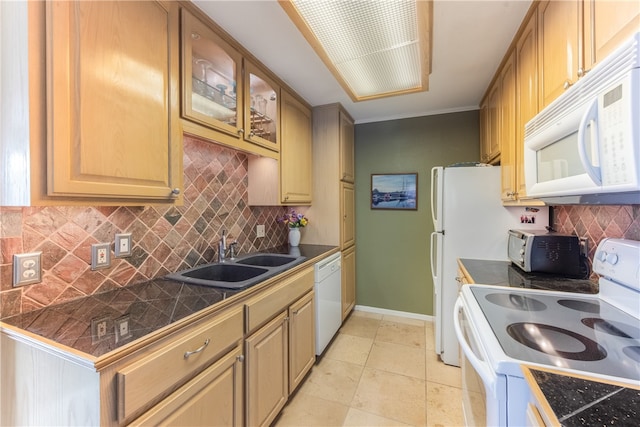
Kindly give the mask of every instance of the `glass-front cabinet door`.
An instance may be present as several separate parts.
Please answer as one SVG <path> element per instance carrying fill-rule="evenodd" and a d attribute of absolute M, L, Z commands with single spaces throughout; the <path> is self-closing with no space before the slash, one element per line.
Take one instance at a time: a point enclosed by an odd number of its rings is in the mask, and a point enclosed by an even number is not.
<path fill-rule="evenodd" d="M 243 132 L 242 95 L 241 73 L 242 55 L 232 47 L 203 23 L 183 8 L 182 12 L 183 80 L 182 113 L 184 118 L 214 129 L 227 133 L 236 137 Z"/>
<path fill-rule="evenodd" d="M 256 66 L 249 61 L 245 59 L 245 122 L 248 129 L 245 132 L 245 139 L 252 143 L 260 145 L 274 151 L 279 151 L 280 143 L 280 130 L 279 126 L 280 104 L 279 100 L 280 92 L 280 88 L 274 81 L 269 78 Z"/>

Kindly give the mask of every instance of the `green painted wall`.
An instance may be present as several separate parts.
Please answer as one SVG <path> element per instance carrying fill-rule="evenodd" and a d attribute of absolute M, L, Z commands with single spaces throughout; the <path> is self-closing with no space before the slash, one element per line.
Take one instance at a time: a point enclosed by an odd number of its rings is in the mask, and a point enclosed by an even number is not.
<path fill-rule="evenodd" d="M 356 204 L 356 246 L 357 304 L 367 306 L 413 313 L 433 315 L 433 286 L 429 262 L 429 242 L 433 227 L 431 216 L 430 189 L 430 173 L 432 167 L 461 162 L 479 161 L 479 115 L 477 111 L 446 114 L 355 125 Z M 371 173 L 418 173 L 418 194 L 417 211 L 370 210 Z"/>

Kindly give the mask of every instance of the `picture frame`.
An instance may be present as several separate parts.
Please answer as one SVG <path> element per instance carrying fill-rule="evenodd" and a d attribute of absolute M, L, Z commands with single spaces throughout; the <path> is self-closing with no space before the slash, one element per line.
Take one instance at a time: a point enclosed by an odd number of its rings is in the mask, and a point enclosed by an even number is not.
<path fill-rule="evenodd" d="M 417 210 L 418 173 L 390 173 L 388 174 L 371 174 L 371 195 L 370 206 L 372 210 Z"/>

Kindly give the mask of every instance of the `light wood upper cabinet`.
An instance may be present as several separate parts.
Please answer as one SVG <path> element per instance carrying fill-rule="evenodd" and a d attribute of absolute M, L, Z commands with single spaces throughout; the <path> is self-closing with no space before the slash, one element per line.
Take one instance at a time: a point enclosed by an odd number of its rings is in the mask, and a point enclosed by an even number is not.
<path fill-rule="evenodd" d="M 481 161 L 485 163 L 495 163 L 500 161 L 500 90 L 500 84 L 496 81 L 489 90 L 481 106 L 481 126 L 483 123 L 483 138 L 481 142 Z"/>
<path fill-rule="evenodd" d="M 243 133 L 245 140 L 276 152 L 280 150 L 280 105 L 279 100 L 280 88 L 278 84 L 266 75 L 264 71 L 246 59 L 244 63 L 245 87 L 244 121 L 246 128 Z"/>
<path fill-rule="evenodd" d="M 311 110 L 299 100 L 284 90 L 281 90 L 281 123 L 282 135 L 280 161 L 264 156 L 249 156 L 248 165 L 248 202 L 249 206 L 307 205 L 311 204 L 313 187 L 312 180 L 312 123 Z"/>
<path fill-rule="evenodd" d="M 47 188 L 41 200 L 66 200 L 81 197 L 91 200 L 126 199 L 173 203 L 180 198 L 182 182 L 182 135 L 179 119 L 179 77 L 178 11 L 176 3 L 151 1 L 131 2 L 108 1 L 102 2 L 46 2 L 46 97 L 41 93 L 40 102 L 46 98 L 46 133 L 42 131 L 45 123 L 32 123 L 32 139 L 37 157 L 40 135 L 46 134 L 46 176 L 36 175 L 33 186 Z M 39 28 L 32 33 L 37 38 Z"/>
<path fill-rule="evenodd" d="M 554 1 L 549 0 L 538 3 L 538 36 L 539 62 L 538 66 L 539 86 L 539 104 L 541 109 L 545 107 L 579 79 L 584 74 L 584 56 L 581 40 L 582 0 Z"/>
<path fill-rule="evenodd" d="M 488 103 L 486 96 L 481 102 L 479 108 L 479 112 L 480 146 L 480 161 L 485 163 L 485 158 L 489 158 L 488 157 L 489 150 L 488 145 L 490 141 L 490 124 Z"/>
<path fill-rule="evenodd" d="M 253 56 L 239 45 L 208 17 L 195 8 L 185 5 L 182 9 L 182 29 L 181 33 L 182 55 L 181 59 L 182 77 L 182 112 L 184 132 L 208 139 L 244 152 L 279 160 L 280 142 L 280 85 L 275 77 L 253 60 Z"/>
<path fill-rule="evenodd" d="M 312 114 L 309 108 L 287 92 L 283 90 L 281 99 L 282 133 L 280 167 L 280 192 L 281 197 L 280 201 L 284 204 L 310 204 L 312 199 Z"/>
<path fill-rule="evenodd" d="M 521 199 L 526 196 L 526 186 L 524 174 L 524 133 L 526 123 L 538 113 L 538 105 L 537 42 L 537 15 L 533 14 L 524 29 L 518 40 L 515 48 L 516 62 L 516 80 L 517 102 L 515 125 L 516 123 L 515 156 L 515 189 L 517 198 Z"/>
<path fill-rule="evenodd" d="M 340 180 L 347 182 L 354 183 L 355 181 L 355 167 L 354 144 L 354 125 L 353 120 L 341 111 L 339 116 L 340 124 Z"/>
<path fill-rule="evenodd" d="M 636 32 L 640 30 L 640 2 L 635 0 L 622 1 L 585 0 L 584 9 L 585 43 L 587 47 L 585 54 L 586 58 L 587 70 L 603 59 Z"/>
<path fill-rule="evenodd" d="M 344 147 L 353 147 L 353 121 L 346 111 L 338 104 L 330 104 L 313 108 L 313 203 L 309 208 L 306 213 L 311 220 L 311 226 L 307 227 L 302 236 L 302 243 L 340 246 L 342 250 L 355 243 L 355 219 L 350 206 L 354 206 L 354 201 L 346 197 L 354 195 L 353 184 L 341 178 L 347 178 L 353 174 L 343 172 L 342 159 L 349 157 L 344 155 L 343 150 L 352 153 L 352 148 L 346 149 Z M 345 212 L 349 215 L 349 223 L 345 224 Z M 352 162 L 344 162 L 350 166 Z M 343 190 L 346 186 L 348 193 Z"/>
<path fill-rule="evenodd" d="M 182 90 L 182 115 L 189 120 L 207 126 L 236 138 L 242 133 L 244 116 L 238 106 L 242 106 L 243 85 L 236 82 L 242 82 L 242 55 L 208 26 L 185 9 L 181 10 L 182 32 L 182 65 L 183 69 Z"/>
<path fill-rule="evenodd" d="M 499 83 L 501 87 L 500 95 L 500 148 L 502 200 L 516 200 L 516 155 L 515 151 L 516 147 L 516 68 L 515 53 L 512 52 L 503 66 L 499 78 Z"/>

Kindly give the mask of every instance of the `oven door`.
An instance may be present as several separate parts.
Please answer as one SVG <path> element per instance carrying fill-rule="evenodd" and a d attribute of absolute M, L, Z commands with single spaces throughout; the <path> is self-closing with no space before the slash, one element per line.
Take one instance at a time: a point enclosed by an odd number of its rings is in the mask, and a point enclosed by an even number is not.
<path fill-rule="evenodd" d="M 463 402 L 463 412 L 466 426 L 497 426 L 506 424 L 506 390 L 504 377 L 495 373 L 487 359 L 486 353 L 482 347 L 479 336 L 472 323 L 468 308 L 464 303 L 461 296 L 456 301 L 454 313 L 454 327 L 462 351 L 461 358 Z"/>

